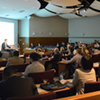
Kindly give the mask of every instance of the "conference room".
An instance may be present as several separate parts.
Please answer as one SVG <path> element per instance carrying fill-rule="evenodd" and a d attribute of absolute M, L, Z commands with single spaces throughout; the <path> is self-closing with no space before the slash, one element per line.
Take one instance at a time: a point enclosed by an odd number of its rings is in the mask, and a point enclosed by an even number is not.
<path fill-rule="evenodd" d="M 3 1 L 5 0 L 0 0 L 0 59 L 0 96 L 1 100 L 71 100 L 69 99 L 78 100 L 89 100 L 100 99 L 100 41 L 100 33 L 99 35 L 100 30 L 99 26 L 100 22 L 100 0 L 9 0 Z"/>

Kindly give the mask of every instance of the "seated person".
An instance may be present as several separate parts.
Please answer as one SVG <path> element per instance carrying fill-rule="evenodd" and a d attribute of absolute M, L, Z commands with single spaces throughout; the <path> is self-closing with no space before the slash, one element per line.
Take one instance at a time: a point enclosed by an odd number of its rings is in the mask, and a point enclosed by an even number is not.
<path fill-rule="evenodd" d="M 16 75 L 16 72 L 14 68 L 10 66 L 6 67 L 3 71 L 3 75 L 4 81 L 3 79 L 0 83 L 0 98 L 3 100 L 7 100 L 7 98 L 12 97 L 26 97 L 36 95 L 38 95 L 37 89 L 34 83 L 32 78 L 21 78 L 21 77 Z"/>
<path fill-rule="evenodd" d="M 75 55 L 69 60 L 65 62 L 69 64 L 71 63 L 75 63 L 74 69 L 75 68 L 76 68 L 80 59 L 82 58 L 81 52 L 81 48 L 78 48 L 75 53 Z"/>
<path fill-rule="evenodd" d="M 60 44 L 58 42 L 56 45 L 56 49 L 57 47 L 60 51 Z"/>
<path fill-rule="evenodd" d="M 37 48 L 37 52 L 42 58 L 42 56 L 44 53 L 44 51 L 43 53 L 41 48 Z"/>
<path fill-rule="evenodd" d="M 60 48 L 60 52 L 61 54 L 64 50 L 65 51 L 64 47 L 62 47 Z"/>
<path fill-rule="evenodd" d="M 34 49 L 34 47 L 33 43 L 31 43 L 31 47 L 29 48 Z"/>
<path fill-rule="evenodd" d="M 10 65 L 17 65 L 24 64 L 24 59 L 19 57 L 19 51 L 14 51 L 13 53 L 13 57 L 9 58 L 8 59 L 7 66 Z"/>
<path fill-rule="evenodd" d="M 56 48 L 54 50 L 54 54 L 50 59 L 49 57 L 49 61 L 46 61 L 45 66 L 46 70 L 48 70 L 48 67 L 51 63 L 51 69 L 55 69 L 57 73 L 55 74 L 58 74 L 58 68 L 57 64 L 61 57 L 61 53 L 60 55 L 59 50 L 60 49 Z"/>
<path fill-rule="evenodd" d="M 95 82 L 96 80 L 96 76 L 94 68 L 93 67 L 92 69 L 93 65 L 90 61 L 83 57 L 80 59 L 80 63 L 79 64 L 81 68 L 77 69 L 76 70 L 74 74 L 74 76 L 72 82 L 67 82 L 67 86 L 71 88 L 72 87 L 76 87 L 76 93 L 77 95 L 82 94 L 84 94 L 84 83 L 89 82 Z"/>
<path fill-rule="evenodd" d="M 2 58 L 2 54 L 0 50 L 0 61 L 6 61 L 6 59 L 4 58 Z"/>
<path fill-rule="evenodd" d="M 26 76 L 30 73 L 38 72 L 42 72 L 45 71 L 45 67 L 38 61 L 41 57 L 40 55 L 34 52 L 30 54 L 30 59 L 32 64 L 28 65 L 25 70 L 25 76 Z"/>
<path fill-rule="evenodd" d="M 2 44 L 2 48 L 1 51 L 5 51 L 9 48 L 11 47 L 7 44 L 7 40 L 6 38 Z"/>
<path fill-rule="evenodd" d="M 71 76 L 76 68 L 78 67 L 79 60 L 82 58 L 81 52 L 81 48 L 78 48 L 75 53 L 75 54 L 71 59 L 66 61 L 67 66 L 66 69 L 67 70 L 69 71 L 69 78 L 71 78 Z M 63 59 L 63 61 L 64 61 L 64 60 Z"/>

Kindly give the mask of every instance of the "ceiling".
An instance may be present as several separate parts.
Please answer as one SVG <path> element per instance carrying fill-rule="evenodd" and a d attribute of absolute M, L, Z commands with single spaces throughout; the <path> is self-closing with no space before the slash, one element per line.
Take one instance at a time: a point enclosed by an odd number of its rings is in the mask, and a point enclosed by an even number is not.
<path fill-rule="evenodd" d="M 27 18 L 30 18 L 30 15 L 35 15 L 41 17 L 42 17 L 59 16 L 66 19 L 76 18 L 80 18 L 94 16 L 100 15 L 100 0 L 0 0 L 0 17 L 4 18 L 8 18 L 15 19 L 19 20 Z"/>

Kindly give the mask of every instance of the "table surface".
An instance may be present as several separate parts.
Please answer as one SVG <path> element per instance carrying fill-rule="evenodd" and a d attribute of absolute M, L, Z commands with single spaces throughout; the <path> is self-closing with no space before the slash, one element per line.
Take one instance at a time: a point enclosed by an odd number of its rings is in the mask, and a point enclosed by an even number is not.
<path fill-rule="evenodd" d="M 99 62 L 95 62 L 94 64 L 93 62 L 93 66 L 94 68 L 98 68 L 99 66 Z M 59 61 L 58 64 L 62 64 L 67 65 L 68 64 L 66 60 L 65 62 L 63 61 Z"/>
<path fill-rule="evenodd" d="M 47 91 L 45 90 L 40 88 L 40 84 L 36 84 L 37 89 L 40 95 L 41 94 L 42 94 L 50 92 L 51 91 Z M 54 92 L 60 92 L 70 90 L 70 88 L 66 87 L 66 88 L 53 91 Z"/>
<path fill-rule="evenodd" d="M 80 95 L 78 95 L 67 97 L 56 99 L 53 100 L 100 100 L 100 91 L 95 91 L 97 92 L 92 92 Z"/>

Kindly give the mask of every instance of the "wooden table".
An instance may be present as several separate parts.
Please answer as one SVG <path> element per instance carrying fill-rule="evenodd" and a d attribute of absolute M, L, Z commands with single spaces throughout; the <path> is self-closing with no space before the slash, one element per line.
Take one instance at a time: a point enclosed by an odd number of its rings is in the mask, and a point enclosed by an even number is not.
<path fill-rule="evenodd" d="M 77 95 L 63 98 L 55 99 L 52 100 L 100 100 L 100 91 L 95 91 L 97 92 L 92 92 L 81 95 Z"/>
<path fill-rule="evenodd" d="M 58 64 L 58 73 L 60 76 L 61 71 L 66 69 L 66 66 L 68 63 L 61 61 L 59 61 Z"/>
<path fill-rule="evenodd" d="M 24 51 L 24 53 L 31 53 L 36 51 L 34 49 L 26 48 L 22 51 Z"/>
<path fill-rule="evenodd" d="M 5 67 L 0 67 L 0 72 L 2 72 L 3 71 Z"/>
<path fill-rule="evenodd" d="M 66 67 L 68 63 L 65 61 L 66 62 L 60 61 L 58 63 L 58 73 L 60 76 L 61 71 L 66 69 Z M 99 67 L 99 63 L 97 62 L 95 63 L 93 63 L 93 68 L 98 68 Z"/>

